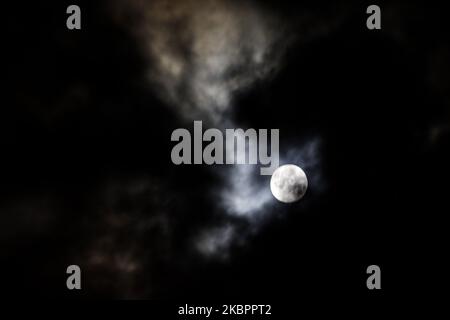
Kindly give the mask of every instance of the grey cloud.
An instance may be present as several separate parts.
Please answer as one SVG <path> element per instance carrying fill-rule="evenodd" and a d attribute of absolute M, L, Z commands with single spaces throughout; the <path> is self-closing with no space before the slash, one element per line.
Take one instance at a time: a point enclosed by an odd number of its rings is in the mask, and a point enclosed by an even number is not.
<path fill-rule="evenodd" d="M 137 178 L 129 177 L 112 179 L 106 181 L 97 194 L 96 201 L 101 210 L 97 212 L 97 216 L 91 218 L 85 229 L 96 237 L 90 238 L 77 253 L 81 257 L 77 260 L 84 261 L 83 269 L 92 276 L 88 285 L 94 290 L 108 290 L 108 294 L 128 298 L 135 298 L 153 294 L 152 290 L 159 285 L 152 283 L 160 281 L 152 276 L 158 273 L 157 266 L 172 259 L 172 251 L 173 231 L 171 227 L 171 219 L 167 212 L 170 199 L 166 195 L 162 182 L 146 177 Z M 146 274 L 146 282 L 142 283 L 142 273 Z"/>
<path fill-rule="evenodd" d="M 236 226 L 230 223 L 220 226 L 212 227 L 202 231 L 200 235 L 195 240 L 195 247 L 203 256 L 210 257 L 218 258 L 224 260 L 229 257 L 229 252 L 230 246 L 234 244 L 238 236 Z"/>
<path fill-rule="evenodd" d="M 200 119 L 214 123 L 220 122 L 231 106 L 234 94 L 251 86 L 254 82 L 264 79 L 279 67 L 280 59 L 286 45 L 286 39 L 282 39 L 283 24 L 259 8 L 246 2 L 211 0 L 195 0 L 173 1 L 160 0 L 151 2 L 133 1 L 134 9 L 142 15 L 141 22 L 135 31 L 149 60 L 150 67 L 148 75 L 151 82 L 158 90 L 160 97 L 173 106 L 183 119 L 187 120 Z"/>

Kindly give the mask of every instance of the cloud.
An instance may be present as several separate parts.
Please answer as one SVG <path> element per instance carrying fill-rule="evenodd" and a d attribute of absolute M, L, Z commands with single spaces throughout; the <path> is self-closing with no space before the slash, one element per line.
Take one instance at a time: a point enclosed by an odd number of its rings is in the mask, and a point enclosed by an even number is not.
<path fill-rule="evenodd" d="M 239 127 L 233 120 L 233 100 L 236 94 L 245 91 L 258 82 L 269 79 L 281 67 L 283 55 L 293 39 L 287 31 L 288 25 L 253 2 L 245 1 L 215 0 L 157 0 L 149 2 L 135 0 L 125 2 L 128 8 L 131 2 L 132 15 L 137 21 L 133 30 L 142 47 L 143 52 L 148 62 L 148 81 L 162 100 L 172 107 L 176 114 L 185 121 L 202 120 L 207 124 L 222 128 L 235 128 Z M 194 246 L 201 255 L 209 257 L 228 258 L 228 251 L 234 244 L 243 243 L 252 234 L 258 231 L 273 211 L 268 208 L 275 202 L 270 190 L 270 176 L 260 176 L 258 167 L 253 165 L 238 165 L 230 167 L 213 168 L 223 179 L 223 186 L 213 193 L 213 198 L 218 198 L 217 207 L 221 211 L 223 220 L 219 223 L 207 225 L 194 240 Z M 247 228 L 240 227 L 243 221 Z"/>
<path fill-rule="evenodd" d="M 216 195 L 220 200 L 219 204 L 230 219 L 220 227 L 211 228 L 197 239 L 197 247 L 202 255 L 218 258 L 224 260 L 230 256 L 228 251 L 235 245 L 244 245 L 250 237 L 260 231 L 264 226 L 275 214 L 279 215 L 287 212 L 277 207 L 277 203 L 270 190 L 270 176 L 260 176 L 257 166 L 247 165 L 239 165 L 226 168 L 222 171 L 225 182 L 221 190 Z M 320 148 L 321 140 L 318 136 L 303 143 L 296 145 L 291 145 L 288 151 L 280 157 L 281 164 L 294 164 L 301 167 L 307 175 L 310 187 L 318 194 L 324 191 L 325 186 L 322 173 Z M 245 228 L 239 223 L 245 221 Z M 308 200 L 304 198 L 303 202 Z"/>
<path fill-rule="evenodd" d="M 146 275 L 158 274 L 157 265 L 172 260 L 173 249 L 171 244 L 174 237 L 172 227 L 171 216 L 167 214 L 168 208 L 171 198 L 167 197 L 167 192 L 161 182 L 149 177 L 128 177 L 126 178 L 111 178 L 104 182 L 95 196 L 95 200 L 100 210 L 90 218 L 84 229 L 88 236 L 85 241 L 80 243 L 80 248 L 74 254 L 79 255 L 76 261 L 84 261 L 82 265 L 83 270 L 92 275 L 86 286 L 95 292 L 119 297 L 130 298 L 152 295 L 154 290 L 159 287 L 158 279 Z"/>
<path fill-rule="evenodd" d="M 195 241 L 195 247 L 203 256 L 224 259 L 228 258 L 230 246 L 236 241 L 237 234 L 235 225 L 229 223 L 222 226 L 211 228 L 205 229 Z"/>
<path fill-rule="evenodd" d="M 135 30 L 149 63 L 148 77 L 162 99 L 174 107 L 177 113 L 186 120 L 199 119 L 219 123 L 232 105 L 234 94 L 267 77 L 278 68 L 286 45 L 286 38 L 282 38 L 284 25 L 258 7 L 247 2 L 212 0 L 158 0 L 150 2 L 131 1 L 133 9 L 142 14 L 141 22 Z"/>
<path fill-rule="evenodd" d="M 323 191 L 326 186 L 322 172 L 322 158 L 320 150 L 322 142 L 321 138 L 315 137 L 302 144 L 296 145 L 291 145 L 286 153 L 281 156 L 281 164 L 294 164 L 300 166 L 306 173 L 310 187 L 319 192 Z"/>
<path fill-rule="evenodd" d="M 229 215 L 250 219 L 256 218 L 256 215 L 265 213 L 262 211 L 273 199 L 273 197 L 268 186 L 269 186 L 270 176 L 260 176 L 258 167 L 250 165 L 239 165 L 226 169 L 226 183 L 220 194 L 222 204 Z"/>

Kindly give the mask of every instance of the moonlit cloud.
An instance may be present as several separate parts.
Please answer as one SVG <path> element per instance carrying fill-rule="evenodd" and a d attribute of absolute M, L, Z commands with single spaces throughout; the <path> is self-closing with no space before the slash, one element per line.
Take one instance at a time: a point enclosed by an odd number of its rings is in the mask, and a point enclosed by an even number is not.
<path fill-rule="evenodd" d="M 302 144 L 291 146 L 285 154 L 281 156 L 281 164 L 294 164 L 300 166 L 305 172 L 307 176 L 309 184 L 316 191 L 321 192 L 326 187 L 322 173 L 322 159 L 320 151 L 322 140 L 318 137 L 314 137 Z"/>
<path fill-rule="evenodd" d="M 262 210 L 273 198 L 268 187 L 271 176 L 261 176 L 259 166 L 246 164 L 224 168 L 223 175 L 225 183 L 221 191 L 218 196 L 223 207 L 228 215 L 249 219 L 254 219 L 257 215 L 261 216 Z M 229 150 L 235 146 L 226 145 L 226 152 L 227 160 L 234 160 L 229 157 L 235 154 L 236 158 L 241 157 L 245 160 L 245 155 L 237 154 L 244 150 L 246 154 L 249 154 L 249 144 L 251 144 L 259 146 L 257 137 L 250 136 L 244 149 Z M 238 131 L 235 133 L 240 139 L 245 140 L 244 132 Z"/>
<path fill-rule="evenodd" d="M 162 100 L 166 102 L 183 121 L 201 120 L 210 125 L 221 128 L 240 128 L 233 120 L 233 102 L 235 95 L 250 88 L 257 82 L 269 79 L 281 66 L 283 56 L 292 39 L 287 34 L 287 24 L 253 2 L 214 0 L 157 0 L 149 2 L 134 0 L 132 4 L 138 19 L 134 32 L 148 61 L 148 81 Z M 228 257 L 228 251 L 232 245 L 244 241 L 251 233 L 260 228 L 273 211 L 268 208 L 276 202 L 270 191 L 270 176 L 261 176 L 257 165 L 237 165 L 230 167 L 215 168 L 215 173 L 222 177 L 222 186 L 212 194 L 218 200 L 216 205 L 224 219 L 221 225 L 208 225 L 194 240 L 196 250 L 203 256 L 223 258 Z M 236 218 L 247 223 L 248 229 L 237 232 Z"/>
<path fill-rule="evenodd" d="M 262 214 L 262 209 L 272 201 L 273 201 L 273 197 L 268 187 L 270 179 L 270 176 L 260 176 L 258 167 L 249 165 L 239 165 L 231 168 L 227 168 L 227 181 L 221 193 L 222 205 L 225 207 L 227 214 L 244 218 L 254 218 L 255 215 Z"/>

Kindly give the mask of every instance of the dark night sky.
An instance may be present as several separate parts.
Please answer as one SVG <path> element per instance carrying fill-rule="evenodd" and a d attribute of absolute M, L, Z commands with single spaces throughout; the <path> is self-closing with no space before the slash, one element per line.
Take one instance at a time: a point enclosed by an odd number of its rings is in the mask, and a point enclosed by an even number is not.
<path fill-rule="evenodd" d="M 198 255 L 192 247 L 192 238 L 207 227 L 225 219 L 212 192 L 224 184 L 215 170 L 205 166 L 174 166 L 170 160 L 171 132 L 178 127 L 192 127 L 192 122 L 184 122 L 146 79 L 146 69 L 153 67 L 125 22 L 116 22 L 110 1 L 76 1 L 82 9 L 82 31 L 68 31 L 65 26 L 67 0 L 56 4 L 35 2 L 27 7 L 18 3 L 5 10 L 7 35 L 4 43 L 7 83 L 0 115 L 1 164 L 0 169 L 0 262 L 3 272 L 2 289 L 6 294 L 55 298 L 127 298 L 184 299 L 196 297 L 212 299 L 260 297 L 268 300 L 296 296 L 325 296 L 355 299 L 371 298 L 365 284 L 367 265 L 378 264 L 382 271 L 382 295 L 392 297 L 429 288 L 446 275 L 444 256 L 448 234 L 443 221 L 450 208 L 447 199 L 449 172 L 448 136 L 450 123 L 450 75 L 445 10 L 418 2 L 393 1 L 382 6 L 382 31 L 369 31 L 365 26 L 365 4 L 354 1 L 331 6 L 322 1 L 280 5 L 278 1 L 258 2 L 260 6 L 290 22 L 289 34 L 298 36 L 284 53 L 281 67 L 269 80 L 258 82 L 235 96 L 233 117 L 236 123 L 255 128 L 280 128 L 280 150 L 320 136 L 321 186 L 311 186 L 309 198 L 288 206 L 278 204 L 269 209 L 275 214 L 254 233 L 246 236 L 243 244 L 232 244 L 228 259 L 209 259 Z M 65 268 L 71 264 L 79 264 L 83 271 L 83 291 L 70 293 L 65 287 Z M 243 231 L 252 226 L 248 221 L 235 221 Z M 129 25 L 137 23 L 131 15 Z"/>

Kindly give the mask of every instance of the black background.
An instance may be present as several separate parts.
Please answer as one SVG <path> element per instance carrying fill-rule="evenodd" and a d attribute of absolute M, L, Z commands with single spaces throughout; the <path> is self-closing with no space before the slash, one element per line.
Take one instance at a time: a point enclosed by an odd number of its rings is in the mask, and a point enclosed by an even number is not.
<path fill-rule="evenodd" d="M 450 75 L 447 56 L 435 67 L 436 52 L 448 50 L 444 8 L 409 2 L 384 21 L 382 31 L 369 31 L 365 25 L 367 4 L 354 2 L 330 5 L 323 3 L 284 4 L 269 1 L 263 5 L 289 18 L 311 11 L 316 25 L 342 14 L 343 22 L 324 35 L 288 50 L 284 67 L 271 81 L 256 86 L 236 99 L 237 120 L 256 128 L 280 128 L 282 149 L 284 138 L 291 141 L 318 134 L 322 137 L 323 168 L 327 189 L 305 213 L 300 204 L 289 207 L 287 218 L 275 221 L 253 238 L 247 247 L 234 249 L 232 261 L 185 264 L 176 259 L 154 264 L 150 274 L 142 274 L 136 297 L 187 302 L 193 299 L 221 302 L 232 299 L 238 303 L 285 300 L 310 298 L 353 301 L 421 295 L 441 285 L 446 271 L 445 263 L 447 232 L 444 220 L 449 211 L 447 198 L 449 173 L 448 132 L 432 143 L 429 135 L 435 124 L 449 125 L 448 100 Z M 174 167 L 170 161 L 170 133 L 181 124 L 171 110 L 155 96 L 144 80 L 145 59 L 130 35 L 108 17 L 108 1 L 78 2 L 82 9 L 82 31 L 68 31 L 65 26 L 67 2 L 8 5 L 3 18 L 8 33 L 4 42 L 6 91 L 0 112 L 0 190 L 2 291 L 10 296 L 61 298 L 123 298 L 121 288 L 109 283 L 101 285 L 92 280 L 97 274 L 83 273 L 84 289 L 79 292 L 69 292 L 65 286 L 65 268 L 71 264 L 84 264 L 75 260 L 78 251 L 89 245 L 98 225 L 96 195 L 100 187 L 109 176 L 150 175 L 167 184 L 170 189 L 185 196 L 171 206 L 175 218 L 174 256 L 186 260 L 186 234 L 208 215 L 213 199 L 205 198 L 203 191 L 215 184 L 214 178 L 202 167 Z M 58 201 L 50 229 L 40 230 L 39 224 L 29 227 L 35 201 L 50 193 Z M 366 266 L 378 264 L 382 271 L 382 290 L 378 292 L 366 290 Z M 25 204 L 30 214 L 24 216 L 11 209 Z M 88 98 L 76 93 L 79 85 L 90 88 Z M 110 280 L 113 284 L 120 275 L 110 274 Z M 152 285 L 151 294 L 144 289 Z"/>

